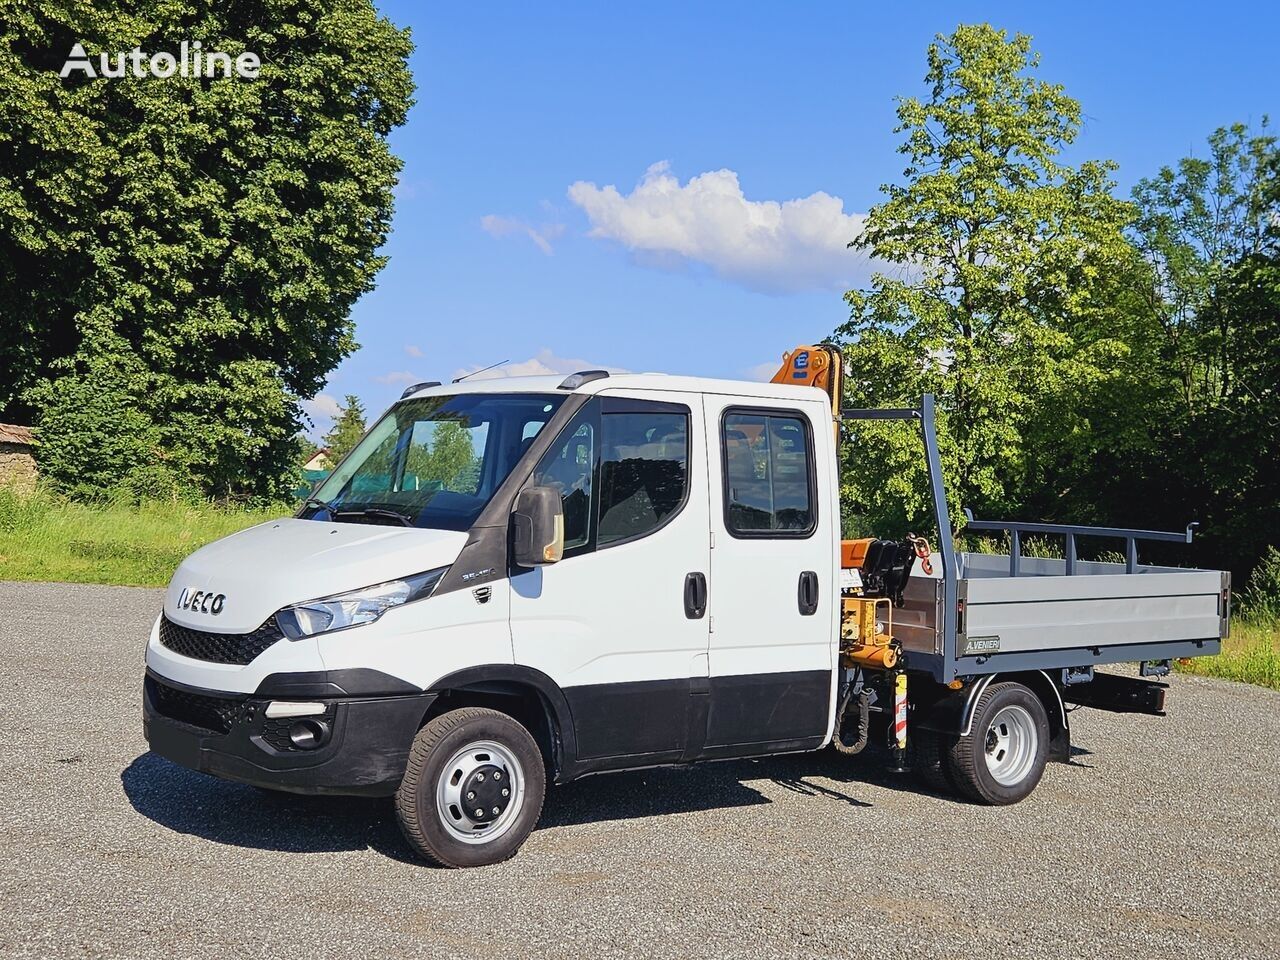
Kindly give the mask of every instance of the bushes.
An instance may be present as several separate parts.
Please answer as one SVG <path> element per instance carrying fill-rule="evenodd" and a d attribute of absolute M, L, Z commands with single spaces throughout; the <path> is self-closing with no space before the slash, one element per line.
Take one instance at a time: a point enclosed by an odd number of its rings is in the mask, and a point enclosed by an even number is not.
<path fill-rule="evenodd" d="M 138 401 L 147 391 L 147 379 L 138 359 L 125 350 L 119 338 L 105 332 L 100 339 L 86 344 L 78 356 L 62 363 L 62 376 L 31 392 L 41 409 L 36 454 L 41 477 L 54 488 L 73 497 L 91 499 L 130 485 L 136 470 L 152 471 L 161 465 L 159 432 Z"/>
<path fill-rule="evenodd" d="M 1264 554 L 1262 559 L 1250 576 L 1244 590 L 1240 592 L 1239 599 L 1240 611 L 1251 620 L 1272 625 L 1280 624 L 1280 550 L 1273 546 L 1269 546 Z"/>

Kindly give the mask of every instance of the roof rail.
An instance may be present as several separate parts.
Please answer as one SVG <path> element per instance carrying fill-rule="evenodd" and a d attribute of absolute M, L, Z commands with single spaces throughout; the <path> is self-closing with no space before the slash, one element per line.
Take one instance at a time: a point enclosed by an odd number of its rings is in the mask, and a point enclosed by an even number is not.
<path fill-rule="evenodd" d="M 406 388 L 402 394 L 401 399 L 406 398 L 420 390 L 440 386 L 442 384 L 438 381 L 429 381 L 414 384 Z"/>
<path fill-rule="evenodd" d="M 576 372 L 565 378 L 559 385 L 559 389 L 568 390 L 575 390 L 587 383 L 611 376 L 607 370 L 596 369 Z"/>

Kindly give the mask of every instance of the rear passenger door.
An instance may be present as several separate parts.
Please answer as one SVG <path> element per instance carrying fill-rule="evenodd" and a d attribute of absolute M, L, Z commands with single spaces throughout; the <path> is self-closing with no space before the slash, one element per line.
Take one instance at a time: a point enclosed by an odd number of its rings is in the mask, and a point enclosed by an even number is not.
<path fill-rule="evenodd" d="M 705 581 L 709 560 L 707 464 L 701 396 L 657 390 L 636 398 L 605 393 L 591 399 L 565 428 L 535 470 L 530 482 L 555 487 L 562 495 L 566 546 L 560 562 L 528 571 L 512 571 L 511 627 L 515 661 L 547 673 L 565 692 L 573 717 L 577 758 L 593 768 L 679 761 L 700 747 L 705 723 L 708 629 L 705 608 L 689 609 L 688 577 L 693 573 Z"/>
<path fill-rule="evenodd" d="M 829 412 L 820 417 L 818 405 L 772 406 L 731 397 L 708 395 L 705 399 L 711 481 L 710 521 L 713 534 L 709 610 L 713 620 L 709 646 L 710 698 L 705 757 L 730 756 L 795 750 L 819 745 L 827 735 L 833 694 L 837 604 L 838 512 L 819 496 L 834 484 L 833 439 Z"/>

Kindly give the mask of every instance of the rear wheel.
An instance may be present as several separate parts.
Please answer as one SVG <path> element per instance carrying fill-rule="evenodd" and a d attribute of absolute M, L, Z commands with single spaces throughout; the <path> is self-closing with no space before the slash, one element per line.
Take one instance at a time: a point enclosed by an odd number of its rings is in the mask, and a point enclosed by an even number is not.
<path fill-rule="evenodd" d="M 926 788 L 937 793 L 953 794 L 957 791 L 950 780 L 946 765 L 946 753 L 954 735 L 949 737 L 935 731 L 922 729 L 911 732 L 908 738 L 908 745 L 911 769 Z"/>
<path fill-rule="evenodd" d="M 464 708 L 441 715 L 425 725 L 415 738 L 404 778 L 395 798 L 401 830 L 417 852 L 433 863 L 450 868 L 495 864 L 513 856 L 532 830 L 540 816 L 545 790 L 545 767 L 537 745 L 524 726 L 502 712 L 482 708 Z"/>
<path fill-rule="evenodd" d="M 975 707 L 969 736 L 959 737 L 946 753 L 946 768 L 955 787 L 970 800 L 991 805 L 1006 805 L 1020 801 L 1032 792 L 1040 780 L 1046 763 L 1050 731 L 1047 713 L 1039 698 L 1028 688 L 1016 682 L 992 683 L 981 695 Z"/>

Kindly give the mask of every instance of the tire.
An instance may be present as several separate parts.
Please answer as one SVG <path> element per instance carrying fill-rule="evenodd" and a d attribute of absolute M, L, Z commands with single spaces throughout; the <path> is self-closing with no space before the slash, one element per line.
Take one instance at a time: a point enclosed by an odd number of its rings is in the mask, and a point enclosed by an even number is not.
<path fill-rule="evenodd" d="M 969 736 L 959 737 L 945 754 L 946 769 L 957 791 L 974 802 L 991 805 L 1009 805 L 1020 801 L 1030 794 L 1040 781 L 1046 763 L 1050 732 L 1048 717 L 1042 702 L 1030 689 L 1016 682 L 992 683 L 981 695 L 975 707 Z"/>
<path fill-rule="evenodd" d="M 921 730 L 909 733 L 908 742 L 911 769 L 925 788 L 933 792 L 953 796 L 957 791 L 950 779 L 945 758 L 949 747 L 948 738 L 939 732 L 928 730 Z"/>
<path fill-rule="evenodd" d="M 503 862 L 514 855 L 539 820 L 545 793 L 546 779 L 544 761 L 535 740 L 523 726 L 506 714 L 483 708 L 461 708 L 434 718 L 417 733 L 411 749 L 405 775 L 396 795 L 397 816 L 404 836 L 417 853 L 433 864 L 450 868 L 483 866 Z"/>

